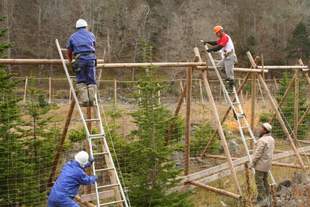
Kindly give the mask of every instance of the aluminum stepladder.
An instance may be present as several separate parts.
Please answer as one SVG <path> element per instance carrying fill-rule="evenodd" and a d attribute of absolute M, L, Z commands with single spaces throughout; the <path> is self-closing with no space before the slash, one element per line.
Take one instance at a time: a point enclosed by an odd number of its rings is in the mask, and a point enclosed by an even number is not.
<path fill-rule="evenodd" d="M 250 164 L 252 164 L 252 159 L 248 145 L 247 140 L 252 140 L 254 144 L 257 142 L 256 138 L 246 118 L 246 116 L 244 112 L 239 98 L 236 90 L 234 85 L 232 93 L 233 97 L 233 101 L 231 98 L 229 94 L 221 77 L 221 75 L 217 68 L 217 65 L 216 65 L 211 53 L 207 52 L 208 47 L 209 46 L 205 45 L 205 49 L 206 53 L 207 53 L 212 65 L 214 68 L 216 75 L 219 80 L 225 99 L 228 103 L 232 110 L 235 118 L 237 122 L 241 139 L 242 142 L 244 146 L 247 156 L 249 160 Z M 276 184 L 275 180 L 270 170 L 269 173 L 273 185 Z M 249 138 L 245 138 L 245 131 L 247 130 L 250 136 Z M 255 173 L 254 169 L 253 168 L 253 173 Z"/>
<path fill-rule="evenodd" d="M 66 64 L 65 60 L 62 53 L 60 45 L 56 38 L 56 44 L 59 55 L 60 56 L 65 73 L 75 102 L 85 131 L 89 147 L 90 156 L 94 158 L 94 162 L 92 165 L 92 171 L 93 175 L 99 176 L 94 186 L 95 187 L 95 191 L 97 207 L 101 207 L 105 206 L 110 207 L 130 207 L 128 199 L 125 194 L 118 175 L 117 170 L 114 164 L 112 156 L 105 136 L 105 132 L 103 127 L 100 109 L 98 102 L 97 94 L 95 97 L 94 108 L 95 117 L 91 119 L 86 119 L 78 100 L 77 95 L 73 86 L 72 78 L 69 73 Z M 100 196 L 107 190 L 114 191 L 114 199 L 110 199 L 106 200 Z M 87 123 L 96 123 L 99 132 L 93 135 L 88 128 Z M 106 177 L 109 177 L 109 181 L 107 181 Z"/>

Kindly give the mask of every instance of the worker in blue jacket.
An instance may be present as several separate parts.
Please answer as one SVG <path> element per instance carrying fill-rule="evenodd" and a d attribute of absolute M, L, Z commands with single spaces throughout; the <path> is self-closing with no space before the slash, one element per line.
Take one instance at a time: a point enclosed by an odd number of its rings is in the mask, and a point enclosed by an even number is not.
<path fill-rule="evenodd" d="M 60 174 L 52 188 L 48 198 L 48 207 L 80 207 L 74 200 L 75 197 L 78 193 L 80 185 L 90 185 L 95 183 L 97 178 L 96 176 L 88 176 L 85 172 L 85 168 L 92 166 L 93 159 L 89 159 L 88 153 L 84 151 L 81 151 L 76 154 L 74 159 L 67 162 L 62 169 Z"/>
<path fill-rule="evenodd" d="M 79 97 L 79 101 L 82 106 L 92 106 L 95 99 L 95 95 L 97 90 L 96 83 L 96 57 L 95 52 L 96 40 L 94 34 L 87 30 L 88 26 L 87 22 L 83 19 L 79 19 L 76 23 L 76 30 L 70 37 L 67 44 L 67 54 L 69 62 L 72 64 L 72 68 L 76 74 L 77 78 L 77 84 L 76 86 Z"/>

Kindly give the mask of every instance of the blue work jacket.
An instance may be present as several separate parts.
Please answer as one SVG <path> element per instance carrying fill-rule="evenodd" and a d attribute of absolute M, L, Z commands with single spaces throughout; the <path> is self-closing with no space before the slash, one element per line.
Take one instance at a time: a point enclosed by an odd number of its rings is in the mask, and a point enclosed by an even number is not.
<path fill-rule="evenodd" d="M 57 179 L 51 191 L 50 196 L 53 199 L 57 199 L 57 197 L 62 196 L 73 198 L 74 197 L 78 194 L 79 189 L 80 185 L 87 185 L 94 184 L 96 180 L 96 176 L 88 176 L 78 162 L 74 160 L 72 160 L 67 162 L 64 166 L 61 171 L 61 173 Z"/>
<path fill-rule="evenodd" d="M 96 41 L 95 37 L 93 33 L 84 28 L 81 28 L 71 35 L 69 39 L 66 47 L 72 51 L 74 55 L 86 53 L 92 53 L 88 55 L 81 55 L 80 59 L 83 60 L 95 60 L 96 58 L 95 53 L 95 49 Z"/>

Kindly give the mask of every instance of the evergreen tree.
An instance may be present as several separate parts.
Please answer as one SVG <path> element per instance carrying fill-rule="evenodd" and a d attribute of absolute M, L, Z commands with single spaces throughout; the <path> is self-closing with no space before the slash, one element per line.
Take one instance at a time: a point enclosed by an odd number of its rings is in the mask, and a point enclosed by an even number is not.
<path fill-rule="evenodd" d="M 47 178 L 50 172 L 53 160 L 56 139 L 59 135 L 59 129 L 51 124 L 53 117 L 48 115 L 48 114 L 52 108 L 52 106 L 48 104 L 40 90 L 30 88 L 28 92 L 29 96 L 25 106 L 25 114 L 29 116 L 31 120 L 23 122 L 26 127 L 23 131 L 25 151 L 27 152 L 28 161 L 33 164 L 29 168 L 34 176 L 35 174 L 37 178 L 32 181 L 33 185 L 29 195 L 29 199 L 40 200 L 45 200 L 46 193 L 47 189 Z"/>
<path fill-rule="evenodd" d="M 288 42 L 288 57 L 293 58 L 304 58 L 308 59 L 310 54 L 310 41 L 309 34 L 305 25 L 303 22 L 300 22 L 296 27 L 294 31 L 293 32 L 291 39 Z"/>

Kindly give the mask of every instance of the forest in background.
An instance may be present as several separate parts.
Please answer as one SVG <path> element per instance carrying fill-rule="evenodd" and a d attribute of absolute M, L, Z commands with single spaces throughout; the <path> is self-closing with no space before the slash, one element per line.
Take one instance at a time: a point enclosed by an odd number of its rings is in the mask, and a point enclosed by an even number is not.
<path fill-rule="evenodd" d="M 221 24 L 232 37 L 235 43 L 240 65 L 244 66 L 248 64 L 245 53 L 249 49 L 255 54 L 264 54 L 265 64 L 285 64 L 289 55 L 293 54 L 297 47 L 292 38 L 298 24 L 301 23 L 310 29 L 310 0 L 237 0 L 233 1 L 223 0 L 115 0 L 111 1 L 95 0 L 76 0 L 72 1 L 54 0 L 0 0 L 0 13 L 7 17 L 1 24 L 1 28 L 9 28 L 4 38 L 11 43 L 11 47 L 8 51 L 7 56 L 13 58 L 58 58 L 54 42 L 57 37 L 64 46 L 68 37 L 74 30 L 75 21 L 79 18 L 84 18 L 89 22 L 90 28 L 97 37 L 97 52 L 98 58 L 104 57 L 109 62 L 141 62 L 141 41 L 148 41 L 154 48 L 154 61 L 190 61 L 193 55 L 192 48 L 199 45 L 199 39 L 211 40 L 215 38 L 212 29 L 214 25 Z M 307 45 L 307 49 L 303 53 L 304 58 L 309 56 L 309 34 L 306 35 L 307 43 L 301 41 L 300 45 Z M 50 66 L 41 66 L 48 70 L 49 75 L 53 75 L 56 71 Z M 174 78 L 174 74 L 169 74 L 170 78 Z M 37 75 L 43 75 L 41 71 Z"/>

